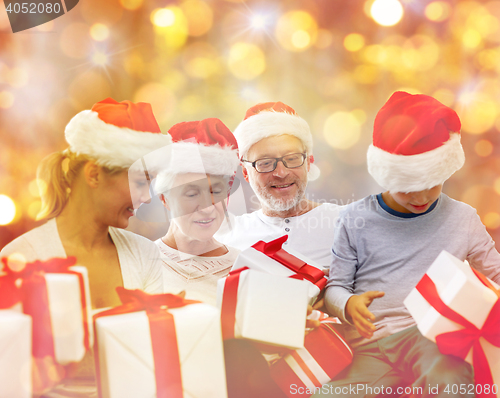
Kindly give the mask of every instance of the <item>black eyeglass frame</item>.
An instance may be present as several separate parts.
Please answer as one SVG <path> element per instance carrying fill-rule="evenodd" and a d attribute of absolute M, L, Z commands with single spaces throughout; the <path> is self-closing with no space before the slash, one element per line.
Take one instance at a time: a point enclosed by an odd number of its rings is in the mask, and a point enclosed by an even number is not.
<path fill-rule="evenodd" d="M 277 167 L 279 161 L 281 161 L 285 167 L 289 169 L 293 169 L 298 168 L 304 165 L 305 161 L 307 158 L 307 153 L 291 153 L 278 158 L 266 158 L 258 159 L 252 162 L 247 160 L 242 159 L 241 161 L 243 162 L 250 163 L 255 170 L 259 173 L 266 173 L 273 172 Z M 274 166 L 272 170 L 262 172 L 256 169 L 256 163 L 263 160 L 274 160 Z M 292 155 L 300 155 L 298 154 L 302 155 L 303 159 L 302 163 L 300 165 L 292 167 L 288 167 L 284 158 L 285 158 Z"/>

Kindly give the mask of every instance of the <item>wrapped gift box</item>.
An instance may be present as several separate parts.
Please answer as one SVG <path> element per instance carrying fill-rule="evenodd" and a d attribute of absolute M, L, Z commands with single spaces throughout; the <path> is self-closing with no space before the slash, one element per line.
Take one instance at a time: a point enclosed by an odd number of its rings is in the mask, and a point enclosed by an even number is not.
<path fill-rule="evenodd" d="M 273 379 L 286 395 L 292 398 L 297 396 L 308 397 L 314 393 L 315 389 L 329 382 L 352 362 L 353 354 L 351 349 L 334 327 L 338 324 L 338 320 L 323 320 L 321 325 L 306 336 L 304 348 L 293 351 L 271 365 L 270 373 Z"/>
<path fill-rule="evenodd" d="M 462 346 L 456 344 L 448 353 L 442 345 L 451 340 L 449 332 L 454 332 L 467 328 L 466 324 L 471 323 L 470 328 L 482 329 L 487 319 L 500 311 L 498 285 L 476 272 L 466 263 L 458 259 L 444 250 L 435 260 L 415 289 L 414 288 L 403 302 L 415 320 L 422 335 L 437 343 L 442 352 L 460 356 L 475 367 L 476 378 L 487 372 L 478 372 L 473 360 L 475 347 L 471 344 Z M 500 386 L 500 336 L 498 325 L 492 334 L 497 336 L 498 346 L 493 345 L 483 337 L 479 337 L 479 343 L 485 354 L 494 383 Z M 450 311 L 454 314 L 444 316 L 439 312 Z M 428 300 L 443 303 L 432 304 Z M 431 296 L 433 291 L 437 298 Z"/>
<path fill-rule="evenodd" d="M 82 360 L 86 351 L 92 344 L 92 331 L 91 304 L 87 270 L 83 266 L 70 266 L 77 260 L 73 257 L 65 259 L 51 259 L 44 262 L 38 261 L 27 263 L 23 269 L 17 272 L 5 267 L 6 274 L 2 278 L 2 284 L 10 297 L 2 297 L 3 304 L 9 303 L 32 317 L 33 333 L 32 355 L 37 358 L 43 358 L 48 355 L 54 357 L 57 362 L 62 365 Z"/>
<path fill-rule="evenodd" d="M 32 337 L 31 332 L 32 328 L 31 317 L 15 311 L 7 310 L 0 310 L 0 397 L 5 398 L 30 398 L 32 395 L 31 370 L 31 345 Z"/>
<path fill-rule="evenodd" d="M 92 315 L 89 285 L 87 269 L 81 266 L 71 266 L 68 270 L 77 272 L 83 276 L 86 311 L 83 310 L 81 297 L 82 293 L 80 289 L 78 277 L 73 274 L 55 273 L 49 273 L 45 274 L 51 323 L 54 342 L 55 360 L 62 365 L 72 362 L 77 362 L 83 359 L 87 348 L 84 343 L 85 334 L 87 329 L 90 348 L 93 344 Z M 82 321 L 85 315 L 87 319 L 86 325 Z"/>
<path fill-rule="evenodd" d="M 163 397 L 167 398 L 223 398 L 227 396 L 223 349 L 221 334 L 219 309 L 207 304 L 197 303 L 178 308 L 171 308 L 167 311 L 172 315 L 175 325 L 175 336 L 171 336 L 166 333 L 160 336 L 160 345 L 156 344 L 152 338 L 150 320 L 146 311 L 141 311 L 115 315 L 106 315 L 106 311 L 95 316 L 96 339 L 96 359 L 98 363 L 96 367 L 99 371 L 100 397 L 107 398 Z M 169 389 L 157 393 L 155 360 L 155 356 L 165 359 L 166 371 L 178 374 L 180 361 L 180 375 L 181 391 L 177 394 Z M 162 348 L 162 342 L 171 342 L 174 346 L 174 356 L 178 355 L 177 366 L 169 365 L 169 348 Z M 168 312 L 163 309 L 159 311 Z"/>
<path fill-rule="evenodd" d="M 327 279 L 320 266 L 301 254 L 291 250 L 282 248 L 282 244 L 288 239 L 287 235 L 270 242 L 259 241 L 251 247 L 241 252 L 238 256 L 231 270 L 241 269 L 245 267 L 281 276 L 303 279 L 310 282 L 309 291 L 309 301 L 311 305 L 326 286 Z"/>
<path fill-rule="evenodd" d="M 283 346 L 293 349 L 302 348 L 304 343 L 305 326 L 310 283 L 300 280 L 287 278 L 258 271 L 245 269 L 233 271 L 226 278 L 218 280 L 217 293 L 217 304 L 222 313 L 223 339 L 234 338 L 243 338 L 278 346 Z"/>

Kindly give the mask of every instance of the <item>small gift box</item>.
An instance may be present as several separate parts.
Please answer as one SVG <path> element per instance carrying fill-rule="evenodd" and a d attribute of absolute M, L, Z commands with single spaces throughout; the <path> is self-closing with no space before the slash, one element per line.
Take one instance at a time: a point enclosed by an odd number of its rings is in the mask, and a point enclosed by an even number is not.
<path fill-rule="evenodd" d="M 293 351 L 271 365 L 270 371 L 273 379 L 286 395 L 291 398 L 299 396 L 309 397 L 319 388 L 330 381 L 352 362 L 353 352 L 335 328 L 338 320 L 325 319 L 321 322 L 320 326 L 308 334 L 305 338 L 304 348 Z"/>
<path fill-rule="evenodd" d="M 95 354 L 99 394 L 101 398 L 147 397 L 170 398 L 223 398 L 227 396 L 223 349 L 220 324 L 220 312 L 215 307 L 169 294 L 150 295 L 138 290 L 116 289 L 124 305 L 100 313 L 94 316 L 94 322 L 96 339 Z"/>
<path fill-rule="evenodd" d="M 303 348 L 309 288 L 310 284 L 305 281 L 287 278 L 249 269 L 243 268 L 231 272 L 228 277 L 219 280 L 217 288 L 217 304 L 221 311 L 222 330 L 224 339 L 243 338 L 263 343 L 295 349 Z"/>
<path fill-rule="evenodd" d="M 476 387 L 481 386 L 476 392 L 476 397 L 495 396 L 495 394 L 485 394 L 485 389 L 492 390 L 494 384 L 500 387 L 500 295 L 497 285 L 475 270 L 446 251 L 442 251 L 421 280 L 403 302 L 415 320 L 422 335 L 437 343 L 440 352 L 460 357 L 474 366 Z"/>
<path fill-rule="evenodd" d="M 31 317 L 15 311 L 7 310 L 0 310 L 0 397 L 30 398 L 32 395 L 31 370 L 31 345 L 32 337 L 31 332 L 32 328 Z"/>
<path fill-rule="evenodd" d="M 6 308 L 20 304 L 24 313 L 32 317 L 33 339 L 32 351 L 33 357 L 42 359 L 48 356 L 54 358 L 56 362 L 62 365 L 80 361 L 84 356 L 87 349 L 92 345 L 91 308 L 87 271 L 85 267 L 75 266 L 76 260 L 73 256 L 69 258 L 54 258 L 43 262 L 39 261 L 28 263 L 19 271 L 12 270 L 8 265 L 7 259 L 3 258 L 5 276 L 0 277 L 0 306 Z"/>
<path fill-rule="evenodd" d="M 294 252 L 292 254 L 282 248 L 283 243 L 287 241 L 288 236 L 286 235 L 277 239 L 267 243 L 262 241 L 257 242 L 251 247 L 241 252 L 238 256 L 231 270 L 241 269 L 245 267 L 276 275 L 309 281 L 309 301 L 312 304 L 326 285 L 327 279 L 320 266 L 314 264 L 314 262 L 299 253 Z"/>

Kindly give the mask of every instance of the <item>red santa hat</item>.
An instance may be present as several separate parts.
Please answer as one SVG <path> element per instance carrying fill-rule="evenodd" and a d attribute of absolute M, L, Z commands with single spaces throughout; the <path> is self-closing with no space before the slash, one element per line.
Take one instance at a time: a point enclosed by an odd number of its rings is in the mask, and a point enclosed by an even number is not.
<path fill-rule="evenodd" d="M 169 130 L 173 143 L 169 148 L 170 154 L 168 163 L 158 176 L 155 187 L 157 192 L 162 192 L 170 188 L 173 174 L 196 173 L 222 175 L 234 177 L 239 164 L 238 149 L 237 141 L 229 129 L 218 118 L 209 118 L 199 121 L 183 122 L 175 125 Z"/>
<path fill-rule="evenodd" d="M 312 181 L 318 178 L 320 174 L 319 168 L 314 164 L 312 135 L 308 124 L 305 120 L 298 116 L 294 109 L 287 105 L 281 102 L 268 102 L 258 104 L 247 110 L 244 120 L 238 126 L 235 130 L 234 134 L 238 143 L 241 159 L 245 158 L 249 149 L 256 143 L 265 138 L 274 136 L 285 135 L 285 134 L 294 136 L 301 140 L 310 158 L 310 169 L 308 175 L 308 180 Z"/>
<path fill-rule="evenodd" d="M 151 105 L 147 103 L 133 103 L 129 101 L 118 102 L 110 98 L 97 103 L 89 110 L 82 111 L 72 118 L 66 127 L 65 132 L 66 141 L 68 142 L 70 151 L 78 155 L 82 154 L 94 159 L 97 164 L 110 168 L 129 168 L 134 162 L 151 152 L 172 142 L 169 134 L 162 134 L 152 111 Z"/>
<path fill-rule="evenodd" d="M 394 93 L 380 110 L 375 118 L 373 134 L 373 144 L 369 147 L 367 155 L 368 171 L 381 187 L 392 192 L 413 192 L 425 190 L 444 183 L 451 175 L 463 166 L 465 159 L 464 152 L 460 142 L 461 121 L 455 111 L 429 96 L 420 94 L 414 95 L 402 91 Z"/>

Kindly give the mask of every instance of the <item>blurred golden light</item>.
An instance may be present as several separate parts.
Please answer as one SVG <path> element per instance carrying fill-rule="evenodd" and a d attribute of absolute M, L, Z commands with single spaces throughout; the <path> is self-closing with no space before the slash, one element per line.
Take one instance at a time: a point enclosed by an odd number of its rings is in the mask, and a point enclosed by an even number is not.
<path fill-rule="evenodd" d="M 392 26 L 398 23 L 402 19 L 403 13 L 403 8 L 401 4 L 398 0 L 375 0 L 372 5 L 370 11 L 372 17 L 379 25 L 386 26 Z"/>
<path fill-rule="evenodd" d="M 490 155 L 491 154 L 493 150 L 493 146 L 491 142 L 487 140 L 484 139 L 479 141 L 475 144 L 475 150 L 478 155 L 482 157 L 486 157 Z"/>
<path fill-rule="evenodd" d="M 487 69 L 493 69 L 497 67 L 499 65 L 500 61 L 500 55 L 498 50 L 491 49 L 488 49 L 481 51 L 476 55 L 476 59 L 478 63 L 482 68 Z"/>
<path fill-rule="evenodd" d="M 473 49 L 478 47 L 481 43 L 482 42 L 482 38 L 480 34 L 477 30 L 472 29 L 468 29 L 463 33 L 462 40 L 463 44 L 465 47 Z"/>
<path fill-rule="evenodd" d="M 435 1 L 428 4 L 425 9 L 425 16 L 430 20 L 436 22 L 441 22 L 449 18 L 451 11 L 451 7 L 449 3 L 442 1 Z"/>
<path fill-rule="evenodd" d="M 261 49 L 255 45 L 249 43 L 239 42 L 232 45 L 229 52 L 228 61 L 228 66 L 231 73 L 241 80 L 250 80 L 255 78 L 264 72 L 266 65 L 265 56 Z"/>
<path fill-rule="evenodd" d="M 2 194 L 0 197 L 0 225 L 7 225 L 11 223 L 14 219 L 16 215 L 16 206 L 14 202 L 11 198 L 7 196 Z"/>
<path fill-rule="evenodd" d="M 159 43 L 165 45 L 169 49 L 178 49 L 185 45 L 188 34 L 188 22 L 181 8 L 174 6 L 170 6 L 166 8 L 155 10 L 152 14 L 152 19 L 156 33 L 163 38 L 163 42 Z"/>
<path fill-rule="evenodd" d="M 172 26 L 175 22 L 175 16 L 174 11 L 168 8 L 162 8 L 154 10 L 151 14 L 151 20 L 154 25 L 160 27 L 165 27 Z"/>
<path fill-rule="evenodd" d="M 89 39 L 89 29 L 88 25 L 81 23 L 74 23 L 67 26 L 61 33 L 59 37 L 59 44 L 64 54 L 71 58 L 78 59 L 82 59 L 87 57 L 91 50 L 91 42 Z"/>
<path fill-rule="evenodd" d="M 91 26 L 90 30 L 90 34 L 93 39 L 97 41 L 102 41 L 106 40 L 109 36 L 109 30 L 107 26 L 101 23 L 96 23 Z"/>
<path fill-rule="evenodd" d="M 47 189 L 47 184 L 44 180 L 40 179 L 34 179 L 29 183 L 28 188 L 29 192 L 32 196 L 37 198 L 46 193 Z"/>
<path fill-rule="evenodd" d="M 468 204 L 477 210 L 477 212 L 484 224 L 485 220 L 487 214 L 492 213 L 496 213 L 499 211 L 498 204 L 498 195 L 492 187 L 487 185 L 474 185 L 466 190 L 459 199 L 460 200 Z"/>
<path fill-rule="evenodd" d="M 324 123 L 323 134 L 327 142 L 331 147 L 344 150 L 350 148 L 356 144 L 360 138 L 361 128 L 361 124 L 355 115 L 352 112 L 338 111 L 329 116 Z"/>
<path fill-rule="evenodd" d="M 445 105 L 449 107 L 451 107 L 455 101 L 455 97 L 454 93 L 450 90 L 446 89 L 438 89 L 432 94 L 432 98 L 433 97 Z"/>
<path fill-rule="evenodd" d="M 164 84 L 154 82 L 148 83 L 140 87 L 136 92 L 134 96 L 134 102 L 143 102 L 150 103 L 157 119 L 159 123 L 163 123 L 167 121 L 168 117 L 173 113 L 176 108 L 176 98 L 173 92 Z"/>
<path fill-rule="evenodd" d="M 68 90 L 68 96 L 72 104 L 75 109 L 87 109 L 93 105 L 96 101 L 96 98 L 106 98 L 111 96 L 111 90 L 109 82 L 105 75 L 94 69 L 91 69 L 77 76 L 70 84 Z M 92 87 L 91 91 L 88 87 Z"/>
<path fill-rule="evenodd" d="M 494 189 L 497 194 L 500 195 L 500 177 L 498 178 L 494 181 Z"/>
<path fill-rule="evenodd" d="M 276 36 L 280 45 L 287 50 L 292 51 L 302 51 L 308 48 L 316 42 L 318 31 L 317 23 L 311 15 L 305 11 L 290 11 L 279 18 L 276 27 Z"/>
<path fill-rule="evenodd" d="M 354 78 L 358 83 L 365 84 L 373 84 L 379 81 L 380 77 L 380 73 L 379 69 L 375 66 L 371 65 L 360 65 L 355 68 L 354 73 Z"/>
<path fill-rule="evenodd" d="M 351 51 L 349 52 L 354 52 L 358 51 L 363 48 L 365 44 L 365 40 L 363 35 L 356 33 L 351 33 L 346 36 L 343 43 L 346 50 Z"/>
<path fill-rule="evenodd" d="M 306 31 L 302 30 L 298 30 L 292 34 L 292 36 L 291 40 L 293 45 L 298 49 L 302 49 L 307 48 L 310 44 L 311 39 L 309 35 Z"/>
<path fill-rule="evenodd" d="M 11 69 L 8 75 L 8 82 L 12 87 L 19 88 L 24 86 L 28 83 L 29 77 L 28 71 L 25 69 L 20 67 L 16 67 Z"/>
<path fill-rule="evenodd" d="M 129 10 L 136 10 L 142 6 L 144 1 L 145 0 L 120 0 L 121 5 L 126 9 Z"/>
<path fill-rule="evenodd" d="M 333 41 L 333 36 L 331 32 L 325 29 L 319 29 L 318 32 L 317 38 L 315 43 L 315 47 L 321 49 L 325 49 L 331 45 Z"/>
<path fill-rule="evenodd" d="M 498 114 L 496 102 L 485 95 L 481 93 L 477 93 L 473 94 L 462 94 L 459 98 L 460 105 L 464 108 L 460 111 L 461 116 L 462 128 L 465 132 L 473 134 L 481 134 L 493 127 Z"/>
<path fill-rule="evenodd" d="M 430 37 L 423 35 L 415 35 L 405 41 L 403 46 L 402 59 L 404 65 L 409 69 L 419 71 L 426 71 L 435 67 L 439 58 L 439 46 Z"/>
<path fill-rule="evenodd" d="M 40 200 L 36 200 L 31 203 L 28 208 L 28 216 L 33 219 L 36 220 L 37 218 L 37 216 L 41 209 L 41 202 Z"/>
<path fill-rule="evenodd" d="M 179 109 L 183 114 L 190 115 L 195 115 L 199 113 L 203 107 L 204 100 L 201 96 L 194 94 L 188 95 L 183 97 L 179 105 Z"/>
<path fill-rule="evenodd" d="M 361 126 L 366 120 L 366 114 L 364 110 L 360 109 L 354 109 L 351 113 L 358 121 Z"/>
<path fill-rule="evenodd" d="M 212 9 L 206 1 L 196 0 L 188 0 L 181 3 L 180 7 L 184 14 L 187 21 L 189 35 L 197 37 L 206 34 L 211 29 L 213 22 L 213 13 Z"/>
<path fill-rule="evenodd" d="M 92 56 L 92 62 L 96 65 L 101 66 L 105 66 L 108 62 L 108 56 L 104 53 L 100 51 L 96 51 Z"/>
<path fill-rule="evenodd" d="M 383 63 L 386 58 L 387 60 L 386 52 L 383 46 L 378 44 L 374 45 L 371 45 L 364 48 L 363 55 L 365 60 L 371 63 L 378 64 L 379 64 Z"/>
<path fill-rule="evenodd" d="M 124 67 L 127 73 L 131 76 L 138 76 L 144 78 L 146 77 L 146 73 L 147 69 L 145 63 L 141 54 L 139 51 L 134 51 L 127 55 L 124 61 Z"/>
<path fill-rule="evenodd" d="M 8 109 L 9 108 L 13 105 L 14 101 L 14 95 L 11 93 L 7 91 L 0 91 L 0 108 Z"/>
<path fill-rule="evenodd" d="M 260 14 L 256 14 L 251 17 L 251 24 L 252 28 L 257 29 L 262 29 L 266 27 L 268 18 L 264 15 Z"/>
<path fill-rule="evenodd" d="M 496 212 L 489 212 L 483 217 L 483 221 L 486 227 L 490 229 L 496 229 L 500 227 L 500 214 Z"/>

